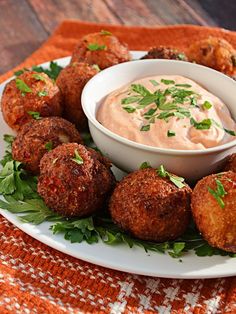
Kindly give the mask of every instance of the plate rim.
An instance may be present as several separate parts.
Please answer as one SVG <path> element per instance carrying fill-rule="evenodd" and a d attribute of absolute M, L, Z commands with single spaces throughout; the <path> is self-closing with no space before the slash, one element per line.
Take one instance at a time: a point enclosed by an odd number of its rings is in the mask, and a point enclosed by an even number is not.
<path fill-rule="evenodd" d="M 194 273 L 173 273 L 165 272 L 164 268 L 160 273 L 158 266 L 156 272 L 154 273 L 148 270 L 142 271 L 135 268 L 132 260 L 129 265 L 120 265 L 120 266 L 113 262 L 105 260 L 100 256 L 96 259 L 93 258 L 86 253 L 82 253 L 85 255 L 79 256 L 77 255 L 67 249 L 65 244 L 65 248 L 61 247 L 60 248 L 61 240 L 54 240 L 54 236 L 57 237 L 61 235 L 54 235 L 50 237 L 45 234 L 42 235 L 35 232 L 35 226 L 31 224 L 27 223 L 23 223 L 18 219 L 18 215 L 9 212 L 5 210 L 0 208 L 0 214 L 11 223 L 25 233 L 42 243 L 58 251 L 78 259 L 88 262 L 92 264 L 97 265 L 114 270 L 125 272 L 138 275 L 142 275 L 156 277 L 178 279 L 203 279 L 213 278 L 228 277 L 236 275 L 236 269 L 235 271 L 226 265 L 224 270 L 219 273 L 213 273 L 207 268 L 202 271 Z M 59 63 L 69 63 L 70 59 L 70 56 L 66 57 L 51 60 Z M 139 58 L 147 52 L 145 51 L 131 51 L 132 56 L 135 56 Z M 0 99 L 1 97 L 1 91 L 4 87 L 13 77 L 11 77 L 0 84 Z M 48 67 L 51 61 L 46 61 L 38 66 Z M 215 257 L 198 257 L 195 255 L 194 257 L 202 259 L 211 258 L 213 259 Z M 234 260 L 228 257 L 223 257 L 216 256 L 224 260 L 229 259 Z M 101 242 L 102 246 L 108 246 L 108 245 Z M 69 247 L 68 241 L 63 239 Z M 49 222 L 45 222 L 43 224 L 49 224 Z M 142 248 L 138 248 L 138 250 L 143 250 Z M 85 245 L 92 246 L 88 244 L 82 244 Z M 160 253 L 152 253 L 157 255 Z M 179 261 L 175 259 L 176 263 Z M 76 248 L 76 244 L 71 244 L 74 245 Z M 12 130 L 11 133 L 15 133 Z M 236 265 L 235 260 L 234 263 Z M 2 120 L 2 114 L 1 117 Z"/>

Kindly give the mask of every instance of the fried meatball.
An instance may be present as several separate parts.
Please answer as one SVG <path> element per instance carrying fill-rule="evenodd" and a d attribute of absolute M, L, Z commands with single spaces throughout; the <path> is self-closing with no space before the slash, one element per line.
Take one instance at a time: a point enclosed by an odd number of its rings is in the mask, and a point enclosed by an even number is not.
<path fill-rule="evenodd" d="M 21 128 L 21 126 L 32 119 L 32 116 L 28 112 L 39 112 L 42 117 L 53 116 L 60 116 L 62 112 L 62 102 L 60 90 L 50 78 L 45 74 L 32 71 L 27 71 L 22 74 L 8 83 L 5 88 L 2 96 L 1 107 L 4 119 L 11 128 L 17 131 Z"/>
<path fill-rule="evenodd" d="M 236 173 L 236 153 L 235 153 L 231 155 L 227 158 L 226 163 L 223 170 L 226 171 L 232 171 Z"/>
<path fill-rule="evenodd" d="M 206 177 L 200 180 L 195 187 L 192 194 L 191 206 L 194 219 L 199 230 L 210 245 L 227 251 L 236 253 L 236 173 L 230 171 L 219 174 L 214 174 Z"/>
<path fill-rule="evenodd" d="M 81 106 L 81 94 L 83 89 L 85 85 L 94 75 L 98 73 L 98 69 L 96 67 L 83 63 L 74 62 L 63 69 L 60 73 L 58 77 L 56 82 L 60 89 L 62 94 L 64 106 L 64 114 L 65 118 L 72 122 L 76 124 L 77 128 L 81 131 L 87 130 L 87 119 L 85 115 Z"/>
<path fill-rule="evenodd" d="M 210 38 L 203 39 L 196 42 L 191 45 L 188 51 L 188 56 L 190 60 L 203 65 L 207 66 L 224 73 L 232 77 L 236 72 L 236 52 L 229 42 L 221 38 L 213 37 L 208 37 Z"/>
<path fill-rule="evenodd" d="M 188 59 L 184 52 L 179 51 L 175 49 L 167 47 L 160 46 L 158 47 L 154 47 L 150 49 L 146 55 L 141 58 L 142 59 L 168 59 L 177 60 L 188 61 Z"/>
<path fill-rule="evenodd" d="M 189 222 L 190 214 L 190 198 L 191 190 L 187 185 L 182 188 L 178 188 L 170 181 L 166 178 L 159 177 L 155 169 L 150 169 L 139 170 L 128 175 L 118 183 L 110 199 L 109 208 L 113 221 L 123 230 L 140 239 L 160 242 L 174 239 L 181 235 L 185 230 Z"/>
<path fill-rule="evenodd" d="M 62 215 L 68 217 L 76 216 L 81 217 L 92 214 L 98 210 L 103 208 L 105 203 L 113 188 L 115 181 L 114 177 L 110 169 L 110 163 L 101 155 L 92 149 L 88 149 L 82 145 L 74 143 L 62 144 L 44 155 L 40 163 L 40 173 L 38 185 L 38 192 L 44 200 L 48 207 Z"/>
<path fill-rule="evenodd" d="M 12 151 L 13 159 L 20 161 L 24 164 L 24 168 L 34 174 L 38 174 L 40 161 L 43 156 L 47 151 L 52 149 L 63 143 L 67 143 L 72 142 L 82 143 L 82 141 L 79 133 L 73 124 L 66 120 L 62 118 L 58 117 L 50 117 L 37 120 L 32 120 L 24 125 L 17 134 L 16 138 L 13 143 L 12 147 Z"/>
<path fill-rule="evenodd" d="M 114 36 L 108 32 L 102 31 L 99 33 L 95 33 L 89 34 L 83 37 L 79 42 L 75 48 L 72 55 L 71 63 L 76 61 L 81 62 L 86 62 L 90 64 L 97 64 L 100 69 L 104 69 L 113 65 L 124 62 L 129 61 L 131 58 L 127 45 L 121 43 L 118 38 Z"/>

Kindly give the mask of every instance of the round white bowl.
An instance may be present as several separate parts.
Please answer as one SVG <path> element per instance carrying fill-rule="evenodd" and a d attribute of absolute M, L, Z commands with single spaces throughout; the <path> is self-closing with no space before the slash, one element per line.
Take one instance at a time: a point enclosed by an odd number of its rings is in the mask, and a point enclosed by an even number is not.
<path fill-rule="evenodd" d="M 211 148 L 202 150 L 184 150 L 168 149 L 149 146 L 134 142 L 120 136 L 112 132 L 100 124 L 96 118 L 96 113 L 99 106 L 105 97 L 113 91 L 133 81 L 147 76 L 158 75 L 181 75 L 189 78 L 195 81 L 220 98 L 228 107 L 232 116 L 236 121 L 236 82 L 230 78 L 221 73 L 206 67 L 188 62 L 168 60 L 138 60 L 113 66 L 101 72 L 91 79 L 86 85 L 82 94 L 82 107 L 88 119 L 90 131 L 94 141 L 97 146 L 104 154 L 108 156 L 115 165 L 125 171 L 130 172 L 138 169 L 142 162 L 147 161 L 155 168 L 162 164 L 171 172 L 184 177 L 189 181 L 194 181 L 219 169 L 225 157 L 236 151 L 236 139 L 226 144 Z"/>

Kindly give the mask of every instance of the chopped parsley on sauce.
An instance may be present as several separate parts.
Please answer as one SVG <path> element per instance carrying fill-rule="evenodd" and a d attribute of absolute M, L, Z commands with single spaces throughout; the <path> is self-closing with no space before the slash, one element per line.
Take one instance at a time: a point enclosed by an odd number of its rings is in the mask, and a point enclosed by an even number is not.
<path fill-rule="evenodd" d="M 209 110 L 212 106 L 212 105 L 209 101 L 205 101 L 202 106 L 205 110 Z"/>
<path fill-rule="evenodd" d="M 167 135 L 168 137 L 172 137 L 176 135 L 176 133 L 174 131 L 170 130 L 168 130 Z"/>
<path fill-rule="evenodd" d="M 175 117 L 179 119 L 183 119 L 188 118 L 190 124 L 198 130 L 209 130 L 214 125 L 222 129 L 227 133 L 233 136 L 236 136 L 235 131 L 226 129 L 212 119 L 208 118 L 198 121 L 191 115 L 191 109 L 196 108 L 207 110 L 211 109 L 213 105 L 209 101 L 205 101 L 200 107 L 196 100 L 201 96 L 192 90 L 191 89 L 192 85 L 188 84 L 176 84 L 174 80 L 161 79 L 160 83 L 153 79 L 148 80 L 157 88 L 154 92 L 149 91 L 146 87 L 141 84 L 131 84 L 129 94 L 128 92 L 128 97 L 123 98 L 121 101 L 122 108 L 129 113 L 134 113 L 135 111 L 142 110 L 151 105 L 146 112 L 142 112 L 142 115 L 147 122 L 146 124 L 141 126 L 140 131 L 150 131 L 150 124 L 154 124 L 157 118 L 168 122 L 170 118 Z M 167 133 L 167 137 L 171 137 L 176 135 L 174 131 L 169 130 Z M 163 90 L 157 87 L 162 83 L 168 86 Z"/>

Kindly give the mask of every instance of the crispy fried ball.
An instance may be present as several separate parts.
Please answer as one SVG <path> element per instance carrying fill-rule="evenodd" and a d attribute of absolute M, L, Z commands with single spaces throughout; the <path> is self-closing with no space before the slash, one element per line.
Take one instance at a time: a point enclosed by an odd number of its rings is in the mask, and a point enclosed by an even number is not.
<path fill-rule="evenodd" d="M 236 153 L 235 153 L 231 155 L 227 158 L 226 163 L 224 169 L 224 171 L 232 171 L 236 173 Z"/>
<path fill-rule="evenodd" d="M 150 49 L 146 55 L 141 58 L 142 59 L 168 59 L 177 60 L 188 61 L 188 59 L 186 55 L 184 53 L 172 48 L 161 46 L 157 47 L 154 47 Z"/>
<path fill-rule="evenodd" d="M 190 214 L 190 198 L 191 190 L 187 185 L 181 189 L 176 187 L 172 182 L 165 178 L 159 177 L 155 169 L 149 169 L 139 170 L 130 174 L 118 183 L 110 200 L 109 209 L 113 220 L 120 228 L 134 236 L 143 240 L 147 240 L 160 242 L 174 239 L 181 235 L 185 230 L 189 222 Z"/>
<path fill-rule="evenodd" d="M 200 40 L 196 42 L 191 45 L 188 52 L 188 56 L 190 60 L 203 65 L 210 67 L 226 74 L 232 77 L 236 72 L 236 52 L 229 42 L 221 38 L 213 37 L 208 37 L 208 38 Z"/>
<path fill-rule="evenodd" d="M 40 161 L 44 154 L 48 151 L 54 148 L 63 143 L 67 143 L 72 142 L 82 143 L 82 141 L 79 133 L 73 124 L 66 120 L 62 118 L 58 117 L 49 117 L 47 118 L 43 118 L 39 120 L 32 120 L 24 125 L 23 126 L 18 133 L 13 143 L 12 148 L 12 154 L 14 159 L 19 161 L 23 163 L 26 170 L 27 170 L 34 174 L 38 174 Z"/>
<path fill-rule="evenodd" d="M 213 246 L 227 251 L 236 253 L 236 173 L 230 171 L 219 174 L 213 174 L 202 179 L 198 182 L 193 191 L 191 203 L 192 211 L 195 222 L 199 230 L 208 243 Z M 225 192 L 222 193 L 222 185 Z M 225 196 L 219 196 L 219 194 L 225 194 Z"/>
<path fill-rule="evenodd" d="M 58 77 L 56 82 L 60 89 L 62 94 L 64 105 L 64 114 L 65 118 L 74 123 L 81 132 L 87 129 L 87 119 L 85 115 L 81 106 L 81 94 L 83 89 L 85 85 L 94 75 L 98 73 L 99 70 L 95 67 L 85 63 L 81 63 L 75 62 L 63 69 L 60 73 Z"/>
<path fill-rule="evenodd" d="M 111 33 L 102 31 L 99 33 L 95 33 L 89 34 L 83 37 L 79 42 L 75 48 L 72 55 L 71 63 L 76 61 L 81 62 L 86 62 L 92 65 L 97 64 L 100 69 L 104 69 L 113 65 L 124 62 L 129 61 L 131 58 L 127 45 L 120 42 L 117 37 L 113 36 Z"/>
<path fill-rule="evenodd" d="M 44 200 L 47 206 L 62 215 L 68 217 L 76 216 L 81 217 L 92 214 L 103 207 L 114 186 L 115 180 L 110 168 L 111 165 L 109 161 L 97 152 L 82 145 L 74 143 L 62 144 L 44 155 L 40 163 L 40 173 L 38 185 L 38 192 Z"/>
<path fill-rule="evenodd" d="M 53 116 L 60 116 L 62 112 L 62 100 L 60 90 L 50 78 L 45 74 L 32 71 L 26 71 L 15 79 L 11 80 L 6 86 L 3 92 L 1 104 L 1 107 L 5 121 L 11 128 L 17 131 L 26 123 L 32 119 L 32 116 L 28 112 L 39 112 L 42 117 Z"/>

